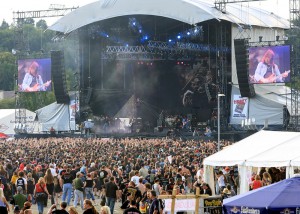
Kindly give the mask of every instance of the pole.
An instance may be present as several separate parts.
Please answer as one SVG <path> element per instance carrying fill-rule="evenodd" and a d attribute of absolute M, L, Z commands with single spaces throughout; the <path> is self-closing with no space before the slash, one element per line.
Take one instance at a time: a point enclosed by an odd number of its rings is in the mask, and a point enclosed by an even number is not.
<path fill-rule="evenodd" d="M 217 138 L 218 149 L 218 153 L 220 150 L 220 94 L 218 94 L 217 101 L 217 106 L 218 104 L 217 109 L 218 107 L 217 112 L 218 125 L 217 129 L 218 127 L 217 133 L 218 137 L 217 135 L 218 139 Z"/>
<path fill-rule="evenodd" d="M 218 136 L 218 141 L 217 139 L 218 147 L 218 153 L 220 150 L 220 97 L 226 96 L 223 94 L 218 94 L 217 101 L 217 106 L 218 104 L 217 109 L 218 107 L 217 111 L 218 110 L 217 114 L 218 112 L 217 116 L 218 122 L 218 134 L 217 132 Z"/>

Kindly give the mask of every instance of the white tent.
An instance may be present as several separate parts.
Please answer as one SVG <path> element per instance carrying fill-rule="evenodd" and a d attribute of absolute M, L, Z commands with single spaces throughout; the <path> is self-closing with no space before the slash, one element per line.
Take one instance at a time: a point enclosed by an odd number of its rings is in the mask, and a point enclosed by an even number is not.
<path fill-rule="evenodd" d="M 75 121 L 70 119 L 71 118 L 70 113 L 70 108 L 68 104 L 57 104 L 56 102 L 37 110 L 36 112 L 39 124 L 39 131 L 42 132 L 49 132 L 52 126 L 56 131 L 67 131 L 74 130 L 75 128 Z"/>
<path fill-rule="evenodd" d="M 15 109 L 0 109 L 0 132 L 2 132 L 8 135 L 13 135 L 15 134 L 15 130 L 14 130 L 17 124 L 16 123 L 16 115 L 19 116 L 17 115 L 23 116 L 18 113 L 19 111 Z M 33 112 L 26 109 L 21 109 L 23 110 L 21 111 L 25 110 L 24 113 L 25 118 L 26 119 L 22 118 L 22 120 L 26 121 L 25 127 L 19 127 L 17 128 L 23 129 L 30 133 L 33 132 L 33 131 L 35 127 L 35 122 L 34 122 L 36 114 Z"/>
<path fill-rule="evenodd" d="M 204 159 L 205 180 L 213 186 L 214 186 L 213 179 L 213 166 L 231 166 L 238 165 L 240 178 L 240 192 L 243 193 L 248 191 L 248 179 L 247 174 L 251 173 L 252 169 L 251 167 L 273 167 L 284 166 L 288 167 L 295 166 L 299 166 L 300 160 L 300 155 L 296 154 L 299 150 L 300 146 L 296 144 L 300 141 L 300 133 L 296 132 L 266 131 L 262 130 L 246 138 L 223 150 Z M 287 177 L 291 177 L 292 171 L 289 167 L 287 173 Z"/>

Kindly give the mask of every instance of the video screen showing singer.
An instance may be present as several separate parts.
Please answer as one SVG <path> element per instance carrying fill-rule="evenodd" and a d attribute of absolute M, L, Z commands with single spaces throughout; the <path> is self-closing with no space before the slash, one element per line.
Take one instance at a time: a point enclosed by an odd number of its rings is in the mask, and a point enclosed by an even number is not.
<path fill-rule="evenodd" d="M 249 48 L 249 82 L 254 84 L 275 83 L 281 83 L 290 81 L 290 46 L 269 46 L 267 47 L 253 47 Z"/>
<path fill-rule="evenodd" d="M 43 69 L 42 65 L 36 60 L 34 60 L 30 62 L 23 62 L 25 63 L 19 65 L 19 75 L 22 74 L 24 75 L 22 82 L 19 88 L 20 91 L 25 92 L 31 92 L 46 91 L 50 91 L 51 89 L 51 83 L 50 76 L 49 74 L 47 78 L 45 74 L 45 79 L 50 79 L 44 83 L 41 73 L 42 73 Z"/>

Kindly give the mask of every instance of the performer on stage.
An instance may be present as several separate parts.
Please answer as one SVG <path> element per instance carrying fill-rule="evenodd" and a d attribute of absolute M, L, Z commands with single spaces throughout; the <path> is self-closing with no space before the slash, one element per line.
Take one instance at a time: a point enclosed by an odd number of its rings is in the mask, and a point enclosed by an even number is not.
<path fill-rule="evenodd" d="M 24 91 L 29 92 L 42 91 L 46 91 L 49 86 L 51 82 L 51 80 L 50 80 L 45 83 L 43 82 L 42 77 L 38 74 L 39 64 L 35 61 L 33 61 L 30 66 L 29 65 L 28 71 L 25 75 L 21 86 L 21 90 Z"/>

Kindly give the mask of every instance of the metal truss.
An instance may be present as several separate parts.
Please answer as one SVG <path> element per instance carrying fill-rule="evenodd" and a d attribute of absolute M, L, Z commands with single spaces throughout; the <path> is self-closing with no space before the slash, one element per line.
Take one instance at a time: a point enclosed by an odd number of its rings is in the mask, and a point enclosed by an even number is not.
<path fill-rule="evenodd" d="M 230 52 L 230 48 L 221 46 L 217 48 L 207 45 L 191 43 L 186 43 L 178 42 L 174 43 L 170 42 L 154 41 L 149 41 L 146 46 L 107 46 L 105 51 L 102 55 L 102 59 L 117 59 L 140 60 L 167 60 L 165 59 L 173 60 L 171 59 L 177 60 L 181 59 L 182 60 L 196 60 L 196 53 L 207 52 L 216 52 L 221 51 L 222 53 L 226 53 Z"/>
<path fill-rule="evenodd" d="M 287 40 L 279 40 L 277 41 L 270 41 L 254 42 L 249 42 L 248 46 L 249 45 L 251 47 L 260 47 L 269 46 L 273 46 L 284 45 L 286 41 Z"/>
<path fill-rule="evenodd" d="M 17 22 L 19 22 L 25 19 L 32 18 L 39 18 L 54 17 L 63 16 L 72 11 L 78 8 L 79 7 L 65 8 L 59 8 L 55 7 L 52 9 L 45 10 L 29 11 L 21 11 L 13 12 L 13 19 Z"/>
<path fill-rule="evenodd" d="M 138 53 L 136 54 L 144 53 L 148 53 L 148 52 L 144 46 L 107 46 L 106 53 L 132 53 L 130 54 Z"/>
<path fill-rule="evenodd" d="M 231 3 L 239 3 L 248 2 L 261 1 L 263 0 L 215 0 L 215 7 L 219 10 L 223 12 L 226 12 L 226 4 Z"/>
<path fill-rule="evenodd" d="M 297 84 L 299 78 L 300 70 L 299 72 L 300 66 L 300 53 L 299 49 L 298 38 L 294 36 L 299 34 L 299 30 L 300 6 L 300 1 L 298 0 L 290 0 L 290 27 L 291 35 L 295 35 L 293 36 L 290 37 L 289 40 L 292 45 L 291 56 L 291 105 L 290 120 L 288 126 L 288 128 L 295 131 L 299 131 L 300 129 L 299 118 L 299 92 L 300 88 Z"/>

